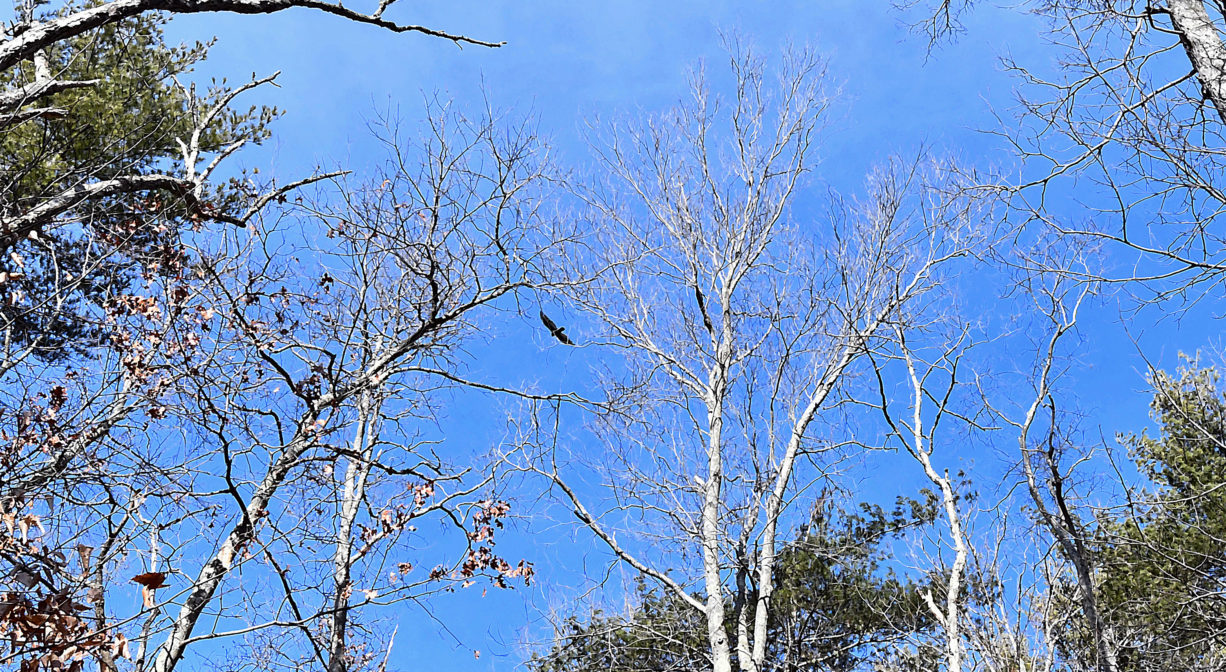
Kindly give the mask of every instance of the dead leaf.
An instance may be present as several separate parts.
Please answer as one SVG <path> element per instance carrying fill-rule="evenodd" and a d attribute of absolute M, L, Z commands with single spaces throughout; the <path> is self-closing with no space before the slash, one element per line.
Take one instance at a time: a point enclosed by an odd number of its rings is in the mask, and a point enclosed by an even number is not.
<path fill-rule="evenodd" d="M 78 544 L 76 549 L 80 557 L 80 561 L 82 568 L 88 569 L 90 565 L 90 560 L 94 547 L 83 544 Z"/>
<path fill-rule="evenodd" d="M 45 532 L 39 517 L 33 514 L 27 514 L 17 521 L 17 524 L 22 537 L 23 542 L 28 541 L 28 534 L 31 527 L 35 527 L 39 530 L 40 534 Z"/>
<path fill-rule="evenodd" d="M 135 582 L 151 590 L 155 590 L 165 586 L 166 575 L 161 572 L 147 572 L 132 577 L 131 581 Z"/>
<path fill-rule="evenodd" d="M 142 585 L 142 597 L 143 603 L 146 608 L 151 608 L 155 606 L 155 597 L 154 592 L 158 589 L 165 586 L 166 574 L 159 572 L 149 572 L 135 576 L 130 580 Z"/>
<path fill-rule="evenodd" d="M 121 634 L 117 634 L 111 645 L 111 652 L 113 657 L 131 659 L 129 647 L 127 638 Z"/>

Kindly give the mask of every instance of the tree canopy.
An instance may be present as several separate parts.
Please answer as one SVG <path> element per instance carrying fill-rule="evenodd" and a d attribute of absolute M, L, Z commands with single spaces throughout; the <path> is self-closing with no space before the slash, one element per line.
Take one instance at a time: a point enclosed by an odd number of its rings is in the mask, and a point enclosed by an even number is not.
<path fill-rule="evenodd" d="M 625 31 L 625 6 L 521 8 L 535 32 L 522 52 L 444 24 L 525 30 L 500 7 L 370 0 L 21 0 L 0 26 L 0 668 L 40 671 L 308 670 L 385 672 L 410 665 L 430 627 L 480 669 L 525 666 L 534 672 L 1148 672 L 1226 668 L 1226 387 L 1209 352 L 1221 321 L 1226 101 L 1226 6 L 1195 0 L 1022 2 L 1028 15 L 967 0 L 899 3 L 889 11 L 920 35 L 887 32 L 915 57 L 889 74 L 864 45 L 885 39 L 866 9 L 781 3 L 778 17 L 737 3 L 650 5 L 651 31 Z M 367 115 L 355 155 L 326 170 L 299 137 L 288 165 L 275 160 L 282 112 L 264 103 L 290 63 L 241 62 L 242 79 L 209 79 L 214 35 L 181 45 L 167 35 L 230 23 L 171 24 L 207 12 L 285 19 L 285 36 L 313 46 L 347 99 L 373 80 L 397 102 Z M 974 64 L 940 61 L 961 40 L 985 41 L 976 12 L 1037 31 L 1003 67 L 1017 91 L 1006 113 L 986 82 L 956 89 L 984 96 L 984 141 L 905 117 L 923 107 L 963 108 L 897 73 L 975 73 Z M 529 90 L 460 92 L 457 78 L 494 61 L 474 54 L 535 60 L 516 80 L 561 89 L 590 108 L 527 104 Z M 482 656 L 470 634 L 494 618 L 517 630 L 527 657 Z M 782 39 L 817 17 L 844 17 L 829 51 Z M 706 21 L 735 6 L 747 33 L 665 25 L 680 13 Z M 599 40 L 622 39 L 640 72 L 606 60 Z M 303 14 L 377 37 L 362 45 L 342 29 L 297 31 Z M 542 580 L 563 605 L 541 619 L 529 587 Z M 419 69 L 439 90 L 399 109 Z M 887 112 L 841 106 L 877 85 Z M 1148 372 L 1146 397 L 1125 389 L 1131 365 Z M 464 68 L 434 68 L 434 55 L 454 46 Z M 716 53 L 676 78 L 674 57 Z M 840 40 L 857 41 L 858 70 L 837 57 Z M 1168 336 L 1195 357 L 1151 353 Z M 511 595 L 532 613 L 519 622 L 504 608 Z M 586 114 L 573 140 L 557 123 Z M 355 140 L 318 106 L 340 143 Z"/>

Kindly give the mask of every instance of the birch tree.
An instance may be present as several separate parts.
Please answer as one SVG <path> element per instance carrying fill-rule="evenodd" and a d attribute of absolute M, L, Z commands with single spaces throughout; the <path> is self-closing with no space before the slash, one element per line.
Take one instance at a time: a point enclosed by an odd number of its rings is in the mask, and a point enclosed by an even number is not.
<path fill-rule="evenodd" d="M 593 283 L 563 296 L 593 324 L 590 345 L 611 347 L 627 377 L 609 374 L 609 396 L 626 401 L 620 412 L 605 414 L 589 428 L 605 459 L 596 468 L 606 496 L 597 498 L 576 485 L 578 464 L 555 451 L 542 454 L 533 468 L 547 475 L 580 521 L 617 559 L 702 615 L 710 663 L 716 672 L 764 670 L 779 553 L 807 493 L 836 463 L 840 450 L 869 443 L 842 430 L 838 418 L 863 358 L 896 329 L 907 330 L 906 311 L 922 304 L 950 264 L 973 249 L 975 221 L 967 202 L 934 207 L 937 171 L 924 161 L 894 161 L 870 175 L 862 200 L 833 200 L 824 216 L 798 208 L 827 105 L 824 64 L 809 51 L 789 52 L 775 73 L 753 53 L 733 45 L 729 62 L 731 96 L 725 105 L 712 92 L 712 80 L 699 70 L 683 103 L 663 115 L 611 128 L 596 145 L 599 170 L 606 176 L 582 192 L 597 232 L 574 266 L 604 270 Z"/>
<path fill-rule="evenodd" d="M 781 550 L 775 574 L 775 604 L 768 632 L 770 642 L 764 668 L 783 672 L 798 672 L 815 669 L 848 672 L 876 664 L 910 637 L 922 637 L 936 624 L 920 596 L 928 587 L 897 576 L 892 565 L 891 543 L 914 527 L 929 524 L 936 511 L 931 501 L 899 500 L 893 510 L 869 504 L 841 509 L 834 492 L 821 492 L 808 520 Z M 539 672 L 563 672 L 669 670 L 694 670 L 706 667 L 708 650 L 702 615 L 667 590 L 638 577 L 636 603 L 624 613 L 602 611 L 569 617 L 548 650 L 530 659 L 529 666 Z"/>

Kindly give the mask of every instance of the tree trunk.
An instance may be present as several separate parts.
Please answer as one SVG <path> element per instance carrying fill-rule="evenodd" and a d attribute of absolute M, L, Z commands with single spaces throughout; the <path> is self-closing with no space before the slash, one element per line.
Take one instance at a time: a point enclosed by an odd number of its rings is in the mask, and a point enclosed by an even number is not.
<path fill-rule="evenodd" d="M 1226 124 L 1226 47 L 1202 0 L 1169 0 L 1168 7 L 1174 29 L 1179 35 L 1185 50 L 1194 67 L 1206 98 L 1214 105 L 1222 121 Z"/>

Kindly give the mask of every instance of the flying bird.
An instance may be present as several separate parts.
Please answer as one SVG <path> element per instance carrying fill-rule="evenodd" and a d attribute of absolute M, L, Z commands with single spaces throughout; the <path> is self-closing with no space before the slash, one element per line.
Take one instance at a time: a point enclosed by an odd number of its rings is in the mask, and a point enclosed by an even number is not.
<path fill-rule="evenodd" d="M 565 332 L 565 327 L 559 327 L 541 310 L 539 315 L 542 322 L 554 337 L 558 339 L 562 343 L 568 345 L 574 345 Z"/>

